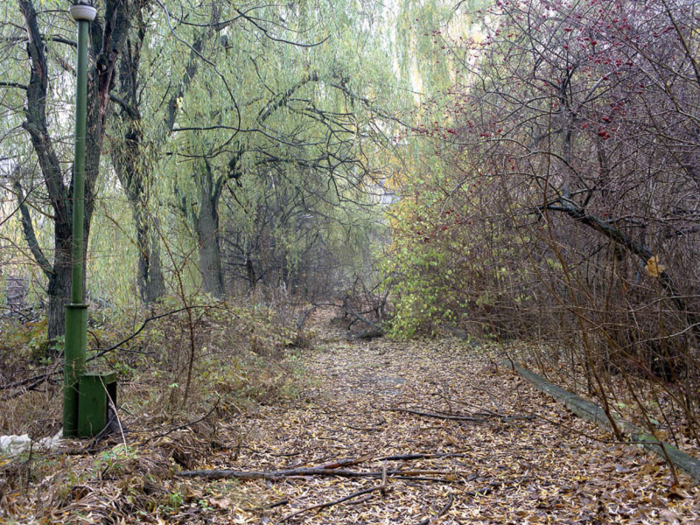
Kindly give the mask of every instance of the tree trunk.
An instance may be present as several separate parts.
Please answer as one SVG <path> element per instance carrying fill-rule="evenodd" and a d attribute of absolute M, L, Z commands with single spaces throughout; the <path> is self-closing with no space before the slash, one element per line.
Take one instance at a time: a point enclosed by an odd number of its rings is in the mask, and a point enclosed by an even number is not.
<path fill-rule="evenodd" d="M 165 282 L 162 273 L 158 232 L 159 224 L 156 218 L 149 215 L 148 208 L 153 165 L 147 150 L 143 134 L 143 127 L 139 94 L 142 89 L 140 65 L 141 52 L 147 32 L 147 24 L 141 17 L 137 17 L 135 38 L 130 39 L 126 45 L 126 50 L 120 62 L 118 81 L 120 110 L 117 114 L 123 125 L 123 140 L 117 142 L 112 153 L 112 159 L 117 175 L 131 206 L 137 237 L 138 258 L 137 283 L 142 301 L 147 305 L 157 302 L 165 295 Z M 172 123 L 176 115 L 172 113 Z"/>
<path fill-rule="evenodd" d="M 53 340 L 63 335 L 65 326 L 65 305 L 69 302 L 72 276 L 71 260 L 72 224 L 67 219 L 70 215 L 66 213 L 56 213 L 54 225 L 54 242 L 55 248 L 53 262 L 49 262 L 37 239 L 31 215 L 21 183 L 18 178 L 13 185 L 17 196 L 21 222 L 25 239 L 34 258 L 48 280 L 47 294 L 48 298 L 47 320 L 49 340 Z M 61 200 L 54 209 L 58 211 L 71 209 L 69 204 Z"/>
<path fill-rule="evenodd" d="M 47 312 L 48 328 L 48 336 L 49 340 L 53 340 L 65 334 L 65 306 L 70 302 L 72 275 L 70 258 L 71 254 L 70 245 L 68 250 L 61 250 L 57 249 L 55 253 L 55 262 L 53 266 L 53 274 L 49 277 L 48 290 L 48 308 Z M 63 259 L 63 263 L 59 263 L 59 259 Z"/>
<path fill-rule="evenodd" d="M 162 271 L 158 238 L 152 229 L 148 219 L 139 209 L 138 205 L 132 204 L 137 233 L 138 257 L 138 266 L 137 281 L 142 301 L 147 305 L 157 302 L 165 295 L 165 283 Z M 158 226 L 154 219 L 154 226 Z"/>
<path fill-rule="evenodd" d="M 256 290 L 257 278 L 254 266 L 252 260 L 247 255 L 245 263 L 246 270 L 249 283 L 249 288 L 251 291 Z"/>
<path fill-rule="evenodd" d="M 125 138 L 124 143 L 116 147 L 113 156 L 115 170 L 131 206 L 137 237 L 138 258 L 137 283 L 142 301 L 147 305 L 154 303 L 161 299 L 165 293 L 165 283 L 162 272 L 159 243 L 157 233 L 158 224 L 156 218 L 148 215 L 146 201 L 148 192 L 143 189 L 147 179 L 144 175 L 145 167 L 138 160 L 141 154 L 140 150 L 140 133 L 136 137 L 130 131 Z"/>
<path fill-rule="evenodd" d="M 217 298 L 225 297 L 225 291 L 219 239 L 219 220 L 216 203 L 204 184 L 201 189 L 200 202 L 200 210 L 196 222 L 199 245 L 200 269 L 203 279 L 204 288 L 206 292 Z"/>

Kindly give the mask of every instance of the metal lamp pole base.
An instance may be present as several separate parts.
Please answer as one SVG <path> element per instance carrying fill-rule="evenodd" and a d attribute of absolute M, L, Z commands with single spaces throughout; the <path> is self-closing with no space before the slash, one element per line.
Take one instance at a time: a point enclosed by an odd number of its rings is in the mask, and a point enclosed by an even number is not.
<path fill-rule="evenodd" d="M 84 373 L 87 336 L 87 314 L 88 304 L 68 304 L 66 308 L 66 336 L 65 340 L 66 358 L 64 372 L 63 437 L 77 436 L 78 431 L 79 395 L 79 378 Z"/>

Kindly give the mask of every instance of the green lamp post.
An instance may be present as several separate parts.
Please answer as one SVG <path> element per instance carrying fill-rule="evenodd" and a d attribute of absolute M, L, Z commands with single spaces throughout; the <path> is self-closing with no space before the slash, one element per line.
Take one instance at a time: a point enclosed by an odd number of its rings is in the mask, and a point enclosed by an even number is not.
<path fill-rule="evenodd" d="M 69 9 L 70 15 L 78 23 L 76 110 L 73 196 L 72 253 L 72 281 L 71 302 L 66 308 L 63 426 L 63 437 L 77 436 L 78 430 L 78 381 L 84 370 L 85 362 L 87 322 L 87 306 L 84 302 L 83 277 L 84 242 L 83 243 L 84 227 L 85 156 L 87 116 L 87 53 L 89 24 L 96 18 L 96 9 L 86 0 L 76 0 Z"/>

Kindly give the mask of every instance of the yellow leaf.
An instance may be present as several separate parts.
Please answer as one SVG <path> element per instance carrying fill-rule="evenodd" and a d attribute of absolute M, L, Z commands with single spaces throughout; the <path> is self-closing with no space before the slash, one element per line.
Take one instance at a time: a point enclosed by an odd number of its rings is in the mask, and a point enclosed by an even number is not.
<path fill-rule="evenodd" d="M 664 265 L 659 264 L 658 256 L 652 256 L 647 262 L 646 269 L 650 276 L 654 277 L 658 277 L 665 269 Z"/>

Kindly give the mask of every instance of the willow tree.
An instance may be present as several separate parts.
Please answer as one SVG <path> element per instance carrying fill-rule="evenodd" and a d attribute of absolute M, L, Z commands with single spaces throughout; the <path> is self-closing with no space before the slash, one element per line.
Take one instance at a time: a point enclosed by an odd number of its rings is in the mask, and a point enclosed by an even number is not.
<path fill-rule="evenodd" d="M 252 14 L 233 7 L 233 12 L 220 14 L 221 18 L 237 20 L 197 52 L 201 62 L 197 80 L 179 100 L 181 104 L 173 131 L 176 137 L 172 164 L 178 175 L 176 189 L 178 203 L 197 235 L 204 290 L 220 298 L 226 293 L 222 260 L 221 215 L 220 204 L 225 193 L 232 208 L 248 199 L 242 193 L 255 190 L 256 184 L 245 184 L 249 179 L 263 185 L 276 184 L 298 189 L 296 196 L 313 191 L 315 200 L 333 206 L 342 205 L 353 191 L 371 186 L 370 151 L 385 140 L 382 129 L 390 126 L 391 117 L 387 93 L 392 66 L 372 30 L 376 13 L 364 13 L 352 4 L 331 10 L 309 2 L 301 6 L 264 6 Z M 183 44 L 184 49 L 190 52 L 194 45 Z"/>
<path fill-rule="evenodd" d="M 153 72 L 145 71 L 142 66 L 143 60 L 148 60 L 146 54 L 149 41 L 152 37 L 148 29 L 151 14 L 150 10 L 141 9 L 134 18 L 132 33 L 127 41 L 118 72 L 115 98 L 119 103 L 119 108 L 114 113 L 117 134 L 112 149 L 111 157 L 115 172 L 131 206 L 136 236 L 136 244 L 138 252 L 138 269 L 136 278 L 141 298 L 145 304 L 149 304 L 161 298 L 165 293 L 165 281 L 163 276 L 158 238 L 153 229 L 159 226 L 158 216 L 149 213 L 152 181 L 151 172 L 153 162 L 149 154 L 154 148 L 150 146 L 144 121 L 145 103 L 143 96 L 144 92 L 150 86 L 142 79 L 151 77 Z"/>
<path fill-rule="evenodd" d="M 162 197 L 162 157 L 172 153 L 171 141 L 173 131 L 185 95 L 198 81 L 198 73 L 212 64 L 203 54 L 220 48 L 220 34 L 244 16 L 233 11 L 230 4 L 221 2 L 206 4 L 191 17 L 181 18 L 182 5 L 175 0 L 151 5 L 149 9 L 141 9 L 133 24 L 133 30 L 120 64 L 115 100 L 119 101 L 119 111 L 115 113 L 114 126 L 118 134 L 112 150 L 113 165 L 132 209 L 138 253 L 137 282 L 142 300 L 148 304 L 162 297 L 166 291 L 160 253 L 161 217 L 153 204 L 154 196 Z M 175 22 L 179 27 L 177 31 L 172 27 Z M 249 6 L 247 11 L 256 9 Z M 149 31 L 149 26 L 157 29 Z"/>
<path fill-rule="evenodd" d="M 24 178 L 15 177 L 14 190 L 20 207 L 23 231 L 31 254 L 48 280 L 48 334 L 51 339 L 64 333 L 64 307 L 69 298 L 71 273 L 72 197 L 72 170 L 66 168 L 71 157 L 71 144 L 63 138 L 70 133 L 66 116 L 72 114 L 73 73 L 72 66 L 75 43 L 64 35 L 73 33 L 72 20 L 61 10 L 50 9 L 32 0 L 17 0 L 16 5 L 4 7 L 2 29 L 5 44 L 4 81 L 0 84 L 3 100 L 10 96 L 22 99 L 23 110 L 9 114 L 10 124 L 4 137 L 24 135 L 32 146 L 32 159 L 11 156 L 7 161 L 20 169 L 15 172 L 31 177 L 36 170 L 43 185 L 40 202 L 34 195 L 28 196 L 23 187 Z M 128 33 L 132 2 L 127 0 L 105 0 L 101 5 L 99 16 L 90 26 L 90 69 L 88 77 L 88 123 L 87 127 L 85 235 L 86 247 L 94 207 L 95 185 L 99 171 L 105 125 L 110 106 L 110 93 L 119 57 Z M 50 245 L 41 245 L 35 230 L 34 210 L 47 208 L 46 216 L 53 222 L 53 239 Z M 10 16 L 22 19 L 22 25 L 10 23 Z"/>

